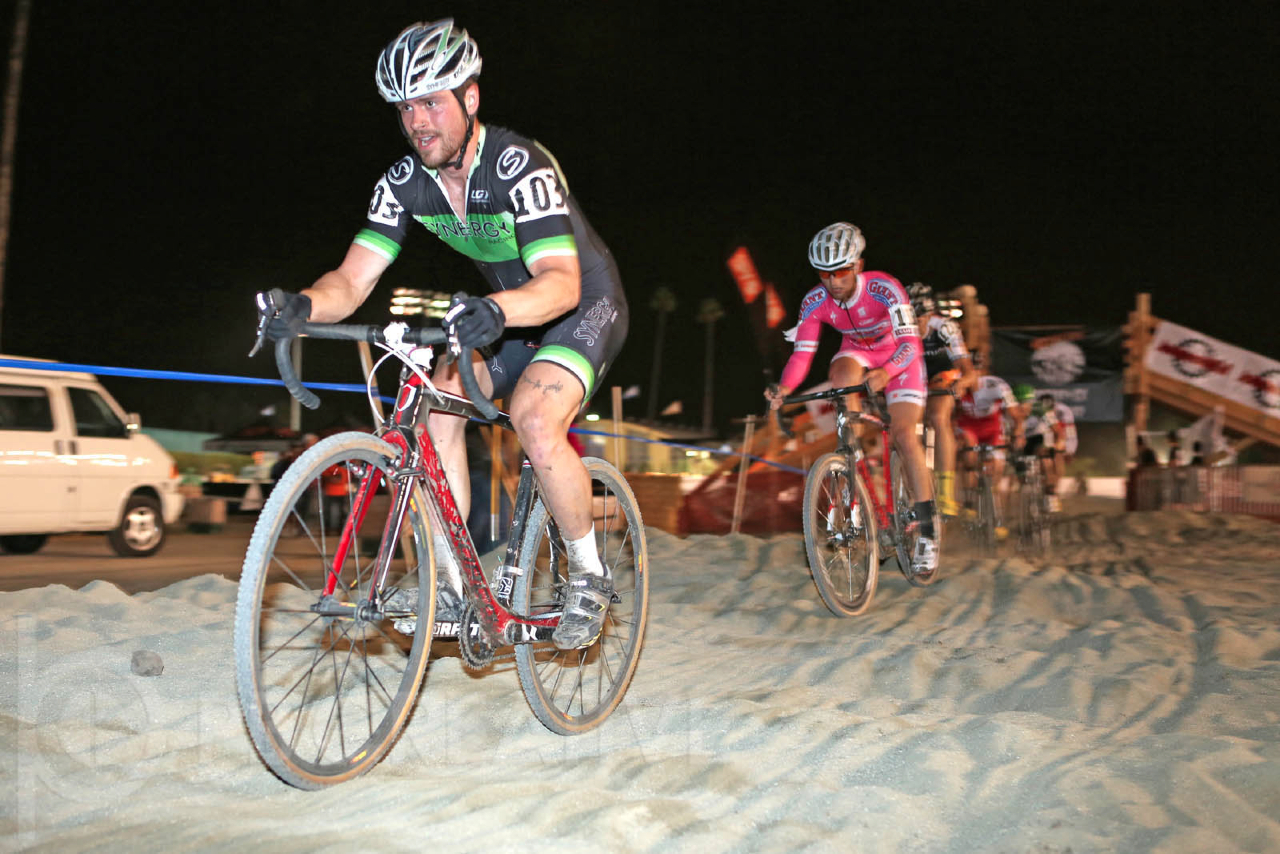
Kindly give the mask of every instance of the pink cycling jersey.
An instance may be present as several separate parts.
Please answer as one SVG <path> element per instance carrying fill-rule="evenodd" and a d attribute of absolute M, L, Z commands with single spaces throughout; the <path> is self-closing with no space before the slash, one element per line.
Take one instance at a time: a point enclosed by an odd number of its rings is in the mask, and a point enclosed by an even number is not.
<path fill-rule="evenodd" d="M 845 357 L 853 357 L 867 369 L 884 368 L 891 377 L 885 389 L 888 404 L 905 401 L 923 404 L 927 396 L 920 338 L 910 303 L 900 283 L 893 277 L 883 272 L 858 273 L 856 286 L 849 300 L 840 303 L 821 285 L 808 292 L 801 304 L 799 325 L 787 337 L 795 342 L 795 349 L 782 374 L 781 385 L 793 390 L 807 377 L 824 324 L 835 328 L 843 337 L 842 345 L 833 360 Z"/>

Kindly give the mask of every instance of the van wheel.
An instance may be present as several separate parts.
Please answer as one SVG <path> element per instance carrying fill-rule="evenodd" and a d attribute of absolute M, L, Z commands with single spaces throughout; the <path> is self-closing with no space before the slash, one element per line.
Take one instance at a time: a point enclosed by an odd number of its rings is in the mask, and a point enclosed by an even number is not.
<path fill-rule="evenodd" d="M 121 520 L 117 527 L 108 533 L 108 539 L 115 552 L 121 556 L 134 557 L 148 556 L 157 552 L 165 539 L 166 529 L 159 503 L 153 498 L 143 495 L 134 495 L 128 500 Z"/>
<path fill-rule="evenodd" d="M 48 535 L 10 535 L 8 536 L 0 536 L 0 548 L 5 552 L 15 554 L 30 554 L 39 550 L 47 541 Z"/>

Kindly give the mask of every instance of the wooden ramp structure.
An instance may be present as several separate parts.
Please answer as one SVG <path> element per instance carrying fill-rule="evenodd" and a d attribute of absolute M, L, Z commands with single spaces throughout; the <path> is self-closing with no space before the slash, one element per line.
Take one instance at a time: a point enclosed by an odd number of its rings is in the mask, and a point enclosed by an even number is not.
<path fill-rule="evenodd" d="M 1280 372 L 1258 371 L 1246 378 L 1257 390 L 1257 405 L 1250 405 L 1220 394 L 1196 382 L 1182 380 L 1168 373 L 1151 369 L 1149 355 L 1159 326 L 1166 321 L 1152 315 L 1150 293 L 1140 293 L 1126 328 L 1127 364 L 1125 374 L 1125 393 L 1133 396 L 1132 424 L 1139 433 L 1146 430 L 1151 400 L 1190 415 L 1203 416 L 1221 408 L 1224 429 L 1243 437 L 1232 446 L 1238 451 L 1258 440 L 1280 447 Z M 1229 360 L 1214 356 L 1208 347 L 1181 354 L 1183 359 L 1196 360 L 1206 372 L 1226 376 L 1233 367 Z M 1275 405 L 1265 405 L 1273 399 Z"/>

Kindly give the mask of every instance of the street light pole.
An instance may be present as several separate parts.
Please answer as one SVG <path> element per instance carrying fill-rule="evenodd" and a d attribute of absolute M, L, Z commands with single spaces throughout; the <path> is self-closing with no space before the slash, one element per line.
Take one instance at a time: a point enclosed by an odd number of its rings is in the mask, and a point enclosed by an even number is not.
<path fill-rule="evenodd" d="M 13 180 L 13 164 L 16 146 L 16 131 L 19 112 L 20 89 L 31 0 L 17 0 L 13 33 L 9 58 L 8 81 L 5 94 L 3 132 L 0 138 L 0 330 L 2 330 L 3 308 L 3 290 L 11 216 L 11 203 Z"/>

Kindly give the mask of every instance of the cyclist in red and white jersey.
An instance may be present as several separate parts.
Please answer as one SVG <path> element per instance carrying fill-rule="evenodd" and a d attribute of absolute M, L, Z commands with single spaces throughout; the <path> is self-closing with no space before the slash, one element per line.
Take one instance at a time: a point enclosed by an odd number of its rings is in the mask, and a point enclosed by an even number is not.
<path fill-rule="evenodd" d="M 1012 444 L 1019 449 L 1024 443 L 1023 415 L 1011 388 L 1003 379 L 989 374 L 981 377 L 975 386 L 958 399 L 959 410 L 955 420 L 957 433 L 968 448 L 981 444 L 992 445 Z M 1002 497 L 1006 488 L 1003 479 L 1005 454 L 1003 450 L 996 450 L 991 453 L 988 471 Z M 962 456 L 964 465 L 971 473 L 976 472 L 977 460 L 971 449 Z M 1005 429 L 1006 416 L 1012 423 L 1012 437 L 1008 436 Z"/>
<path fill-rule="evenodd" d="M 921 530 L 912 559 L 912 573 L 923 576 L 935 571 L 938 559 L 931 480 L 916 429 L 921 421 L 927 396 L 920 338 L 909 300 L 899 281 L 885 272 L 863 272 L 865 240 L 857 226 L 841 221 L 820 230 L 811 241 L 808 254 L 811 265 L 819 271 L 820 285 L 807 293 L 801 304 L 799 325 L 786 334 L 796 345 L 778 384 L 764 392 L 773 409 L 807 377 L 824 324 L 834 327 L 844 338 L 829 368 L 829 379 L 836 388 L 867 382 L 873 391 L 884 391 L 891 422 L 891 439 L 906 464 L 908 480 L 918 501 L 914 509 Z"/>

